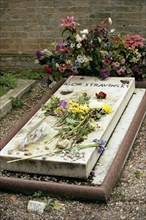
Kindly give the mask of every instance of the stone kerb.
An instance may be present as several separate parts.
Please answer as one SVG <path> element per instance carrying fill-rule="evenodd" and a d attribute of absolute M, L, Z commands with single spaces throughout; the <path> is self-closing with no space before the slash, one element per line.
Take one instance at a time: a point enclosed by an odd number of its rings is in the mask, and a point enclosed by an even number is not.
<path fill-rule="evenodd" d="M 27 80 L 17 79 L 17 87 L 13 89 L 12 89 L 6 93 L 6 94 L 1 97 L 0 98 L 0 118 L 5 116 L 12 108 L 11 97 L 16 98 L 21 98 L 25 93 L 29 91 L 36 82 L 35 80 Z"/>

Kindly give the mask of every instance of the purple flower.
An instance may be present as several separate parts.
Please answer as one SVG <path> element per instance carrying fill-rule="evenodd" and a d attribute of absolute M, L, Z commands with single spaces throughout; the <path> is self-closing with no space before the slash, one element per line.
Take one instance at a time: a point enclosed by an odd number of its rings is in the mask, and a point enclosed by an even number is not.
<path fill-rule="evenodd" d="M 58 104 L 58 106 L 62 107 L 64 110 L 67 106 L 67 102 L 65 100 L 61 100 Z"/>
<path fill-rule="evenodd" d="M 72 43 L 72 39 L 69 37 L 67 40 L 67 45 L 70 45 Z"/>
<path fill-rule="evenodd" d="M 106 52 L 108 53 L 105 54 L 105 58 L 107 59 L 111 58 L 111 53 Z"/>
<path fill-rule="evenodd" d="M 101 76 L 105 79 L 109 77 L 108 72 L 106 69 L 101 69 L 100 72 Z"/>
<path fill-rule="evenodd" d="M 98 151 L 99 154 L 102 154 L 105 149 L 103 146 L 99 146 L 97 151 Z"/>
<path fill-rule="evenodd" d="M 51 61 L 53 65 L 54 63 L 55 65 L 55 59 L 53 57 Z"/>
<path fill-rule="evenodd" d="M 77 72 L 77 67 L 73 67 L 70 69 L 74 72 Z"/>
<path fill-rule="evenodd" d="M 39 60 L 44 54 L 40 51 L 36 51 L 36 55 Z"/>
<path fill-rule="evenodd" d="M 94 139 L 93 142 L 100 144 L 99 145 L 97 150 L 99 154 L 102 154 L 105 149 L 105 144 L 106 146 L 107 141 L 98 139 Z"/>
<path fill-rule="evenodd" d="M 76 67 L 81 67 L 81 63 L 77 60 L 75 60 Z"/>
<path fill-rule="evenodd" d="M 111 42 L 107 42 L 106 45 L 108 47 L 112 46 L 111 45 Z"/>
<path fill-rule="evenodd" d="M 61 54 L 60 57 L 60 61 L 63 61 L 64 59 L 64 54 Z"/>

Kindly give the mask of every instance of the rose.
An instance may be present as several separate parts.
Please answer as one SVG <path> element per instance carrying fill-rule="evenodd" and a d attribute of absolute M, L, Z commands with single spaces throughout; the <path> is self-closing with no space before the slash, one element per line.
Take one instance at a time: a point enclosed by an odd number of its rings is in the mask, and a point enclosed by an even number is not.
<path fill-rule="evenodd" d="M 45 67 L 45 71 L 49 74 L 53 73 L 52 72 L 52 68 L 47 65 Z"/>
<path fill-rule="evenodd" d="M 98 99 L 105 99 L 106 97 L 106 93 L 105 93 L 101 91 L 101 92 L 95 94 Z"/>

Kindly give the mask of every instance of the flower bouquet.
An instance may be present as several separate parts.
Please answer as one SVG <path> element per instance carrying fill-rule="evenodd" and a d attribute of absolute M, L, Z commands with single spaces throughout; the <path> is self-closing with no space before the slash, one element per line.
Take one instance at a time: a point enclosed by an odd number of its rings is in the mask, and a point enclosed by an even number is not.
<path fill-rule="evenodd" d="M 55 122 L 55 127 L 58 131 L 54 138 L 58 138 L 57 149 L 67 149 L 75 151 L 78 150 L 91 147 L 97 147 L 100 154 L 103 152 L 106 142 L 105 140 L 100 140 L 94 139 L 92 143 L 84 145 L 82 142 L 87 138 L 89 134 L 96 130 L 100 129 L 98 122 L 101 118 L 108 114 L 112 113 L 112 109 L 107 103 L 97 100 L 106 98 L 100 95 L 106 93 L 100 92 L 97 99 L 92 99 L 85 93 L 84 93 L 74 100 L 75 99 L 69 99 L 68 101 L 60 99 L 60 97 L 52 96 L 47 104 L 43 105 L 43 109 L 46 115 L 50 115 L 58 119 L 56 123 Z"/>
<path fill-rule="evenodd" d="M 112 29 L 112 20 L 109 18 L 103 21 L 98 25 L 94 28 L 90 30 L 86 29 L 77 32 L 77 29 L 80 25 L 75 20 L 74 16 L 67 16 L 67 19 L 62 19 L 61 28 L 63 28 L 62 35 L 64 41 L 57 43 L 51 43 L 49 48 L 36 52 L 37 59 L 36 62 L 42 64 L 40 65 L 45 65 L 44 69 L 48 74 L 48 80 L 57 81 L 64 77 L 67 77 L 71 75 L 96 76 L 105 79 L 105 78 L 114 76 L 119 77 L 135 77 L 136 80 L 141 80 L 146 77 L 146 64 L 145 66 L 146 56 L 144 44 L 144 39 L 139 35 L 123 35 L 115 31 L 115 29 Z"/>

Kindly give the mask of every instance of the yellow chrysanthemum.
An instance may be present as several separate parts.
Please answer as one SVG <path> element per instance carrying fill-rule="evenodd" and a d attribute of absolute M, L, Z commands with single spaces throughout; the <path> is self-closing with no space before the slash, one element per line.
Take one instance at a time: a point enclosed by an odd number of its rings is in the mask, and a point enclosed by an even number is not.
<path fill-rule="evenodd" d="M 75 102 L 71 100 L 69 101 L 68 112 L 83 114 L 84 115 L 88 113 L 90 109 L 87 105 L 81 105 L 76 102 Z"/>
<path fill-rule="evenodd" d="M 104 103 L 102 107 L 102 108 L 105 112 L 109 114 L 110 113 L 112 112 L 112 109 L 108 104 Z"/>

